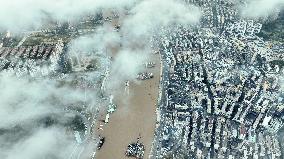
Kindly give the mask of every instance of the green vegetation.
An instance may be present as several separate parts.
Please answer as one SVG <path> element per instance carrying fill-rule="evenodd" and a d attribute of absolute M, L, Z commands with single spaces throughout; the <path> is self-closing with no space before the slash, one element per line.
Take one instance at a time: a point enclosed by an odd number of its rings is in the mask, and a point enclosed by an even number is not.
<path fill-rule="evenodd" d="M 55 43 L 60 39 L 62 39 L 64 43 L 67 43 L 71 41 L 72 37 L 70 35 L 66 34 L 62 35 L 64 34 L 57 34 L 59 35 L 48 33 L 38 33 L 34 35 L 26 39 L 26 40 L 23 44 L 23 46 L 31 46 L 45 44 L 51 44 Z"/>
<path fill-rule="evenodd" d="M 78 115 L 76 115 L 74 119 L 72 121 L 71 126 L 74 131 L 84 131 L 85 127 L 85 125 L 83 121 L 82 117 L 81 117 Z"/>
<path fill-rule="evenodd" d="M 100 13 L 93 17 L 88 17 L 88 18 L 76 23 L 77 24 L 72 24 L 72 26 L 68 23 L 67 22 L 55 27 L 54 29 L 49 30 L 49 32 L 38 32 L 31 35 L 26 40 L 23 44 L 23 46 L 31 46 L 45 44 L 52 44 L 56 43 L 59 39 L 62 39 L 64 43 L 68 43 L 73 39 L 80 35 L 86 35 L 94 33 L 96 28 L 100 25 L 102 24 L 103 20 L 102 14 Z"/>
<path fill-rule="evenodd" d="M 277 65 L 281 68 L 280 69 L 284 67 L 284 61 L 282 60 L 273 60 L 275 61 L 271 61 L 270 64 L 274 67 L 276 65 Z"/>
<path fill-rule="evenodd" d="M 21 40 L 21 37 L 15 36 L 16 37 L 6 38 L 4 37 L 2 41 L 1 40 L 0 42 L 0 43 L 3 42 L 3 46 L 6 47 L 16 47 Z M 0 35 L 0 41 L 1 39 L 1 37 Z"/>
<path fill-rule="evenodd" d="M 94 71 L 98 69 L 99 69 L 100 65 L 100 63 L 98 59 L 90 59 L 90 61 L 88 65 L 86 66 L 86 70 L 89 71 Z"/>
<path fill-rule="evenodd" d="M 50 115 L 50 116 L 45 117 L 42 119 L 40 119 L 39 123 L 44 127 L 49 127 L 54 125 L 58 123 L 58 121 L 55 116 Z"/>
<path fill-rule="evenodd" d="M 264 38 L 266 40 L 271 40 L 275 41 L 284 42 L 284 12 L 282 11 L 279 16 L 276 20 L 270 21 L 264 24 L 263 25 L 261 32 L 260 31 L 259 36 Z"/>

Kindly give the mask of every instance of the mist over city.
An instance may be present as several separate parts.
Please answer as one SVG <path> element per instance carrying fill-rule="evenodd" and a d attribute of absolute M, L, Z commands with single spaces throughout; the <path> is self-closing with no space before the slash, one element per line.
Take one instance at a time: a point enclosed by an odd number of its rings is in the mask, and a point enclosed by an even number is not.
<path fill-rule="evenodd" d="M 284 0 L 66 0 L 1 0 L 0 9 L 0 159 L 162 159 L 282 159 L 284 154 L 284 6 Z"/>

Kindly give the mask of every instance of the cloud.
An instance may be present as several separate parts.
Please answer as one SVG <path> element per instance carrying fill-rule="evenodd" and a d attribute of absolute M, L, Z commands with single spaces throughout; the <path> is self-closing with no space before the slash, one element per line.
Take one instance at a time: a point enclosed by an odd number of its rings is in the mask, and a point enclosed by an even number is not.
<path fill-rule="evenodd" d="M 135 6 L 130 12 L 130 16 L 124 22 L 124 33 L 131 38 L 136 37 L 134 38 L 141 39 L 138 37 L 142 37 L 148 35 L 153 35 L 154 33 L 153 31 L 163 26 L 168 26 L 178 24 L 186 25 L 198 23 L 201 15 L 200 9 L 194 6 L 187 4 L 180 2 L 182 1 L 168 0 L 144 0 Z"/>
<path fill-rule="evenodd" d="M 38 80 L 22 77 L 19 79 L 13 75 L 9 75 L 0 73 L 0 121 L 1 119 L 0 128 L 0 159 L 14 159 L 18 158 L 27 159 L 38 159 L 42 158 L 63 159 L 69 154 L 72 149 L 70 146 L 75 144 L 74 137 L 72 131 L 67 131 L 67 126 L 77 113 L 75 113 L 76 109 L 84 109 L 83 105 L 92 106 L 97 104 L 96 90 L 88 91 L 86 92 L 82 89 L 72 87 L 67 84 L 63 84 L 50 79 L 44 79 Z M 51 118 L 57 122 L 46 127 L 44 124 L 47 118 Z M 75 110 L 71 111 L 68 113 L 64 110 L 68 107 Z"/>
<path fill-rule="evenodd" d="M 90 13 L 94 13 L 103 9 L 129 9 L 129 15 L 121 19 L 121 32 L 115 32 L 111 29 L 109 23 L 97 28 L 94 34 L 80 37 L 71 41 L 69 45 L 68 55 L 72 57 L 76 56 L 80 58 L 89 57 L 93 57 L 99 59 L 101 71 L 109 67 L 110 71 L 110 75 L 107 83 L 108 93 L 119 87 L 127 80 L 136 81 L 137 74 L 145 69 L 142 64 L 149 59 L 149 56 L 152 52 L 150 45 L 149 39 L 157 33 L 153 32 L 160 29 L 163 26 L 169 26 L 178 24 L 187 25 L 198 23 L 201 14 L 199 9 L 174 0 L 86 0 L 44 0 L 11 0 L 7 1 L 3 1 L 0 6 L 0 28 L 12 30 L 31 30 L 42 27 L 46 22 L 47 18 L 59 21 L 73 20 Z M 82 102 L 90 106 L 98 105 L 99 98 L 97 94 L 99 90 L 93 88 L 85 93 L 83 89 L 71 87 L 69 83 L 79 79 L 74 75 L 68 75 L 60 82 L 48 78 L 44 79 L 34 79 L 26 77 L 19 79 L 12 75 L 8 75 L 0 72 L 0 159 L 14 159 L 18 158 L 29 159 L 39 159 L 43 158 L 62 159 L 73 150 L 74 143 L 74 139 L 66 134 L 66 128 L 61 125 L 55 125 L 48 127 L 43 127 L 34 123 L 51 114 L 63 114 L 63 111 L 66 106 L 72 106 L 79 109 L 83 109 Z M 90 82 L 96 83 L 100 78 L 102 72 L 85 72 L 86 78 Z M 55 117 L 59 120 L 66 120 L 62 117 Z M 115 48 L 116 51 L 110 51 L 109 48 Z M 110 65 L 110 56 L 114 57 Z M 18 133 L 11 133 L 18 128 Z"/>
<path fill-rule="evenodd" d="M 124 82 L 128 80 L 132 81 L 136 81 L 137 74 L 144 71 L 145 69 L 143 63 L 145 63 L 147 59 L 148 55 L 148 53 L 144 50 L 122 50 L 120 51 L 119 51 L 114 60 L 111 66 L 111 69 L 110 76 L 107 82 L 107 87 L 110 92 L 112 92 L 123 85 L 124 85 Z"/>
<path fill-rule="evenodd" d="M 135 81 L 138 73 L 144 71 L 143 63 L 149 60 L 149 56 L 153 51 L 150 46 L 150 38 L 159 32 L 155 32 L 155 30 L 159 30 L 162 26 L 166 27 L 179 24 L 184 25 L 197 24 L 202 13 L 198 8 L 175 0 L 145 0 L 136 3 L 129 11 L 129 15 L 121 16 L 121 31 L 116 33 L 110 25 L 111 24 L 106 24 L 96 29 L 95 33 L 91 35 L 80 37 L 72 41 L 70 44 L 69 54 L 82 57 L 85 52 L 110 56 L 115 56 L 114 60 L 110 66 L 110 76 L 107 84 L 109 89 L 113 91 L 113 89 L 117 88 L 127 80 L 131 80 Z M 110 48 L 115 48 L 113 52 Z"/>
<path fill-rule="evenodd" d="M 22 138 L 8 150 L 5 151 L 1 150 L 0 154 L 2 153 L 2 156 L 5 156 L 5 159 L 16 159 L 20 158 L 25 159 L 48 159 L 46 158 L 55 159 L 60 159 L 67 158 L 72 151 L 75 146 L 75 143 L 70 140 L 67 135 L 65 135 L 64 129 L 60 128 L 53 127 L 46 129 L 42 128 L 37 130 L 30 135 Z"/>
<path fill-rule="evenodd" d="M 86 14 L 93 13 L 100 11 L 100 9 L 121 9 L 125 7 L 129 7 L 133 5 L 137 0 L 80 0 L 78 4 L 78 0 L 7 0 L 2 0 L 0 7 L 0 28 L 4 29 L 15 30 L 23 30 L 39 28 L 46 24 L 46 20 L 50 20 L 50 19 L 58 21 L 64 21 L 77 19 L 77 18 Z"/>
<path fill-rule="evenodd" d="M 197 7 L 186 4 L 180 1 L 170 0 L 145 0 L 136 4 L 133 8 L 129 10 L 129 15 L 122 18 L 123 20 L 121 26 L 121 42 L 122 46 L 118 51 L 114 61 L 113 61 L 110 78 L 108 85 L 111 89 L 116 88 L 127 80 L 136 81 L 136 77 L 139 72 L 145 71 L 143 64 L 148 60 L 150 60 L 149 55 L 154 52 L 151 48 L 151 44 L 150 39 L 156 35 L 160 33 L 155 31 L 161 30 L 161 27 L 167 27 L 177 25 L 186 25 L 197 24 L 201 15 L 200 11 Z"/>
<path fill-rule="evenodd" d="M 75 103 L 83 102 L 86 100 L 92 104 L 94 104 L 90 102 L 95 101 L 94 95 L 88 92 L 88 96 L 85 98 L 84 90 L 74 89 L 68 86 L 63 86 L 59 87 L 57 82 L 48 79 L 39 81 L 31 81 L 31 79 L 27 79 L 23 78 L 19 79 L 13 76 L 9 76 L 1 74 L 0 83 L 0 87 L 1 91 L 0 94 L 1 98 L 0 103 L 0 121 L 1 119 L 0 127 L 12 126 L 29 119 L 36 118 L 42 116 L 46 114 L 57 112 L 62 112 L 65 107 L 71 105 Z"/>
<path fill-rule="evenodd" d="M 280 89 L 283 93 L 284 91 L 284 70 L 283 68 L 281 76 L 279 78 Z"/>
<path fill-rule="evenodd" d="M 276 12 L 277 14 L 279 10 L 283 9 L 284 5 L 284 1 L 282 0 L 250 0 L 247 2 L 247 6 L 241 8 L 241 14 L 243 17 L 252 18 L 266 18 L 275 14 Z"/>
<path fill-rule="evenodd" d="M 107 48 L 112 47 L 119 46 L 121 39 L 120 35 L 112 29 L 108 29 L 111 27 L 108 25 L 107 25 L 103 27 L 98 27 L 95 32 L 94 34 L 79 37 L 71 41 L 71 43 L 69 45 L 69 54 L 78 54 L 76 55 L 88 54 L 92 53 L 101 54 L 106 51 Z"/>

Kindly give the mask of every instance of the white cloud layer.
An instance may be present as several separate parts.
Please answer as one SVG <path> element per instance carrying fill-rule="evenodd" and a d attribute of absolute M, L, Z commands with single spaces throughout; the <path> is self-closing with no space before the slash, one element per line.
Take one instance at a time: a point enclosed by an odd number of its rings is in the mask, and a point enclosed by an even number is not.
<path fill-rule="evenodd" d="M 52 80 L 39 80 L 24 78 L 19 79 L 14 76 L 1 73 L 0 76 L 0 143 L 0 159 L 15 159 L 19 158 L 26 159 L 42 159 L 47 158 L 58 159 L 62 159 L 66 158 L 73 148 L 75 141 L 71 131 L 68 134 L 64 125 L 72 118 L 72 111 L 68 116 L 63 109 L 76 103 L 85 102 L 90 105 L 95 105 L 96 99 L 94 91 L 88 92 L 86 97 L 84 90 L 73 88 L 67 85 L 60 86 L 58 83 Z M 51 114 L 54 114 L 58 123 L 50 127 L 44 127 L 42 121 L 44 119 L 51 116 Z M 80 108 L 83 106 L 78 104 L 76 107 Z"/>
<path fill-rule="evenodd" d="M 64 135 L 64 130 L 59 128 L 53 127 L 54 128 L 43 129 L 39 129 L 32 133 L 30 136 L 24 137 L 15 144 L 8 150 L 4 151 L 2 150 L 0 153 L 1 157 L 5 156 L 4 159 L 49 159 L 47 158 L 54 159 L 61 159 L 68 158 L 69 155 L 72 151 L 75 146 L 75 143 L 66 136 L 68 135 Z"/>
<path fill-rule="evenodd" d="M 279 10 L 283 9 L 284 5 L 284 1 L 282 0 L 248 0 L 247 5 L 247 6 L 241 8 L 241 14 L 243 17 L 254 18 L 266 18 L 275 14 L 275 13 L 277 14 Z"/>
<path fill-rule="evenodd" d="M 201 14 L 200 10 L 196 7 L 181 2 L 176 0 L 144 0 L 133 8 L 130 12 L 132 14 L 124 22 L 124 30 L 125 35 L 139 39 L 139 40 L 144 38 L 140 38 L 146 35 L 153 34 L 153 30 L 155 30 L 163 26 L 167 26 L 177 24 L 187 25 L 190 24 L 195 24 L 199 21 Z"/>
<path fill-rule="evenodd" d="M 13 30 L 20 30 L 25 29 L 36 28 L 41 27 L 44 23 L 46 19 L 50 18 L 61 21 L 72 20 L 77 18 L 85 14 L 90 13 L 94 13 L 103 8 L 111 8 L 120 9 L 131 6 L 135 3 L 136 0 L 79 0 L 81 1 L 75 0 L 1 0 L 0 11 L 0 28 L 8 29 Z"/>
<path fill-rule="evenodd" d="M 118 33 L 113 31 L 107 23 L 101 27 L 97 28 L 96 32 L 92 35 L 77 38 L 71 42 L 70 54 L 77 54 L 82 57 L 82 52 L 90 52 L 94 50 L 98 52 L 107 52 L 109 56 L 115 56 L 115 59 L 112 64 L 110 77 L 108 81 L 108 88 L 112 91 L 117 88 L 127 80 L 135 80 L 138 73 L 144 71 L 143 63 L 149 60 L 149 55 L 154 51 L 150 49 L 150 37 L 157 34 L 156 30 L 158 30 L 163 26 L 165 27 L 178 24 L 184 25 L 197 24 L 201 15 L 200 10 L 196 7 L 174 0 L 146 0 L 135 3 L 134 7 L 129 10 L 129 15 L 121 17 L 121 31 Z M 113 54 L 113 53 L 109 47 L 116 48 L 117 52 Z"/>
<path fill-rule="evenodd" d="M 29 30 L 42 27 L 46 19 L 50 18 L 55 20 L 64 21 L 78 18 L 83 15 L 95 12 L 101 9 L 121 9 L 125 7 L 130 7 L 130 15 L 123 19 L 120 33 L 109 31 L 109 25 L 98 28 L 94 35 L 79 37 L 71 42 L 69 52 L 78 56 L 83 56 L 83 53 L 91 52 L 95 50 L 100 53 L 104 52 L 110 46 L 118 48 L 114 60 L 110 69 L 110 77 L 108 83 L 109 92 L 110 91 L 120 86 L 127 80 L 135 80 L 137 74 L 145 69 L 142 64 L 148 59 L 151 52 L 149 38 L 153 35 L 153 31 L 158 29 L 162 26 L 170 26 L 176 24 L 188 25 L 198 23 L 201 14 L 198 8 L 184 4 L 179 1 L 173 0 L 146 0 L 142 1 L 138 0 L 1 0 L 0 9 L 0 28 L 12 30 Z M 83 90 L 66 87 L 59 87 L 56 82 L 45 80 L 34 81 L 26 78 L 18 79 L 13 76 L 7 76 L 0 73 L 0 134 L 2 129 L 9 129 L 15 126 L 31 122 L 50 113 L 60 113 L 63 109 L 65 105 L 71 105 L 86 99 L 89 105 L 96 105 L 97 98 L 94 92 L 88 92 L 87 99 Z M 8 147 L 2 144 L 7 142 L 6 136 L 0 135 L 0 159 L 15 159 L 19 158 L 26 159 L 65 159 L 67 154 L 72 150 L 73 142 L 65 133 L 62 127 L 45 128 L 31 129 L 28 135 L 24 136 L 19 135 L 24 138 L 15 141 L 9 140 L 12 144 Z M 108 60 L 102 58 L 100 62 L 105 65 Z M 92 79 L 93 74 L 85 74 Z"/>

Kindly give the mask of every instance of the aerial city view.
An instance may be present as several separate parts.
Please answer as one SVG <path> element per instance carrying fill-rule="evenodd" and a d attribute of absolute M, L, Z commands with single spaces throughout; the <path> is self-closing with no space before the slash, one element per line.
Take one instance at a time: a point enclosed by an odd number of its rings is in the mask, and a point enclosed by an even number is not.
<path fill-rule="evenodd" d="M 0 159 L 284 159 L 284 0 L 278 0 L 1 0 L 0 9 Z"/>

